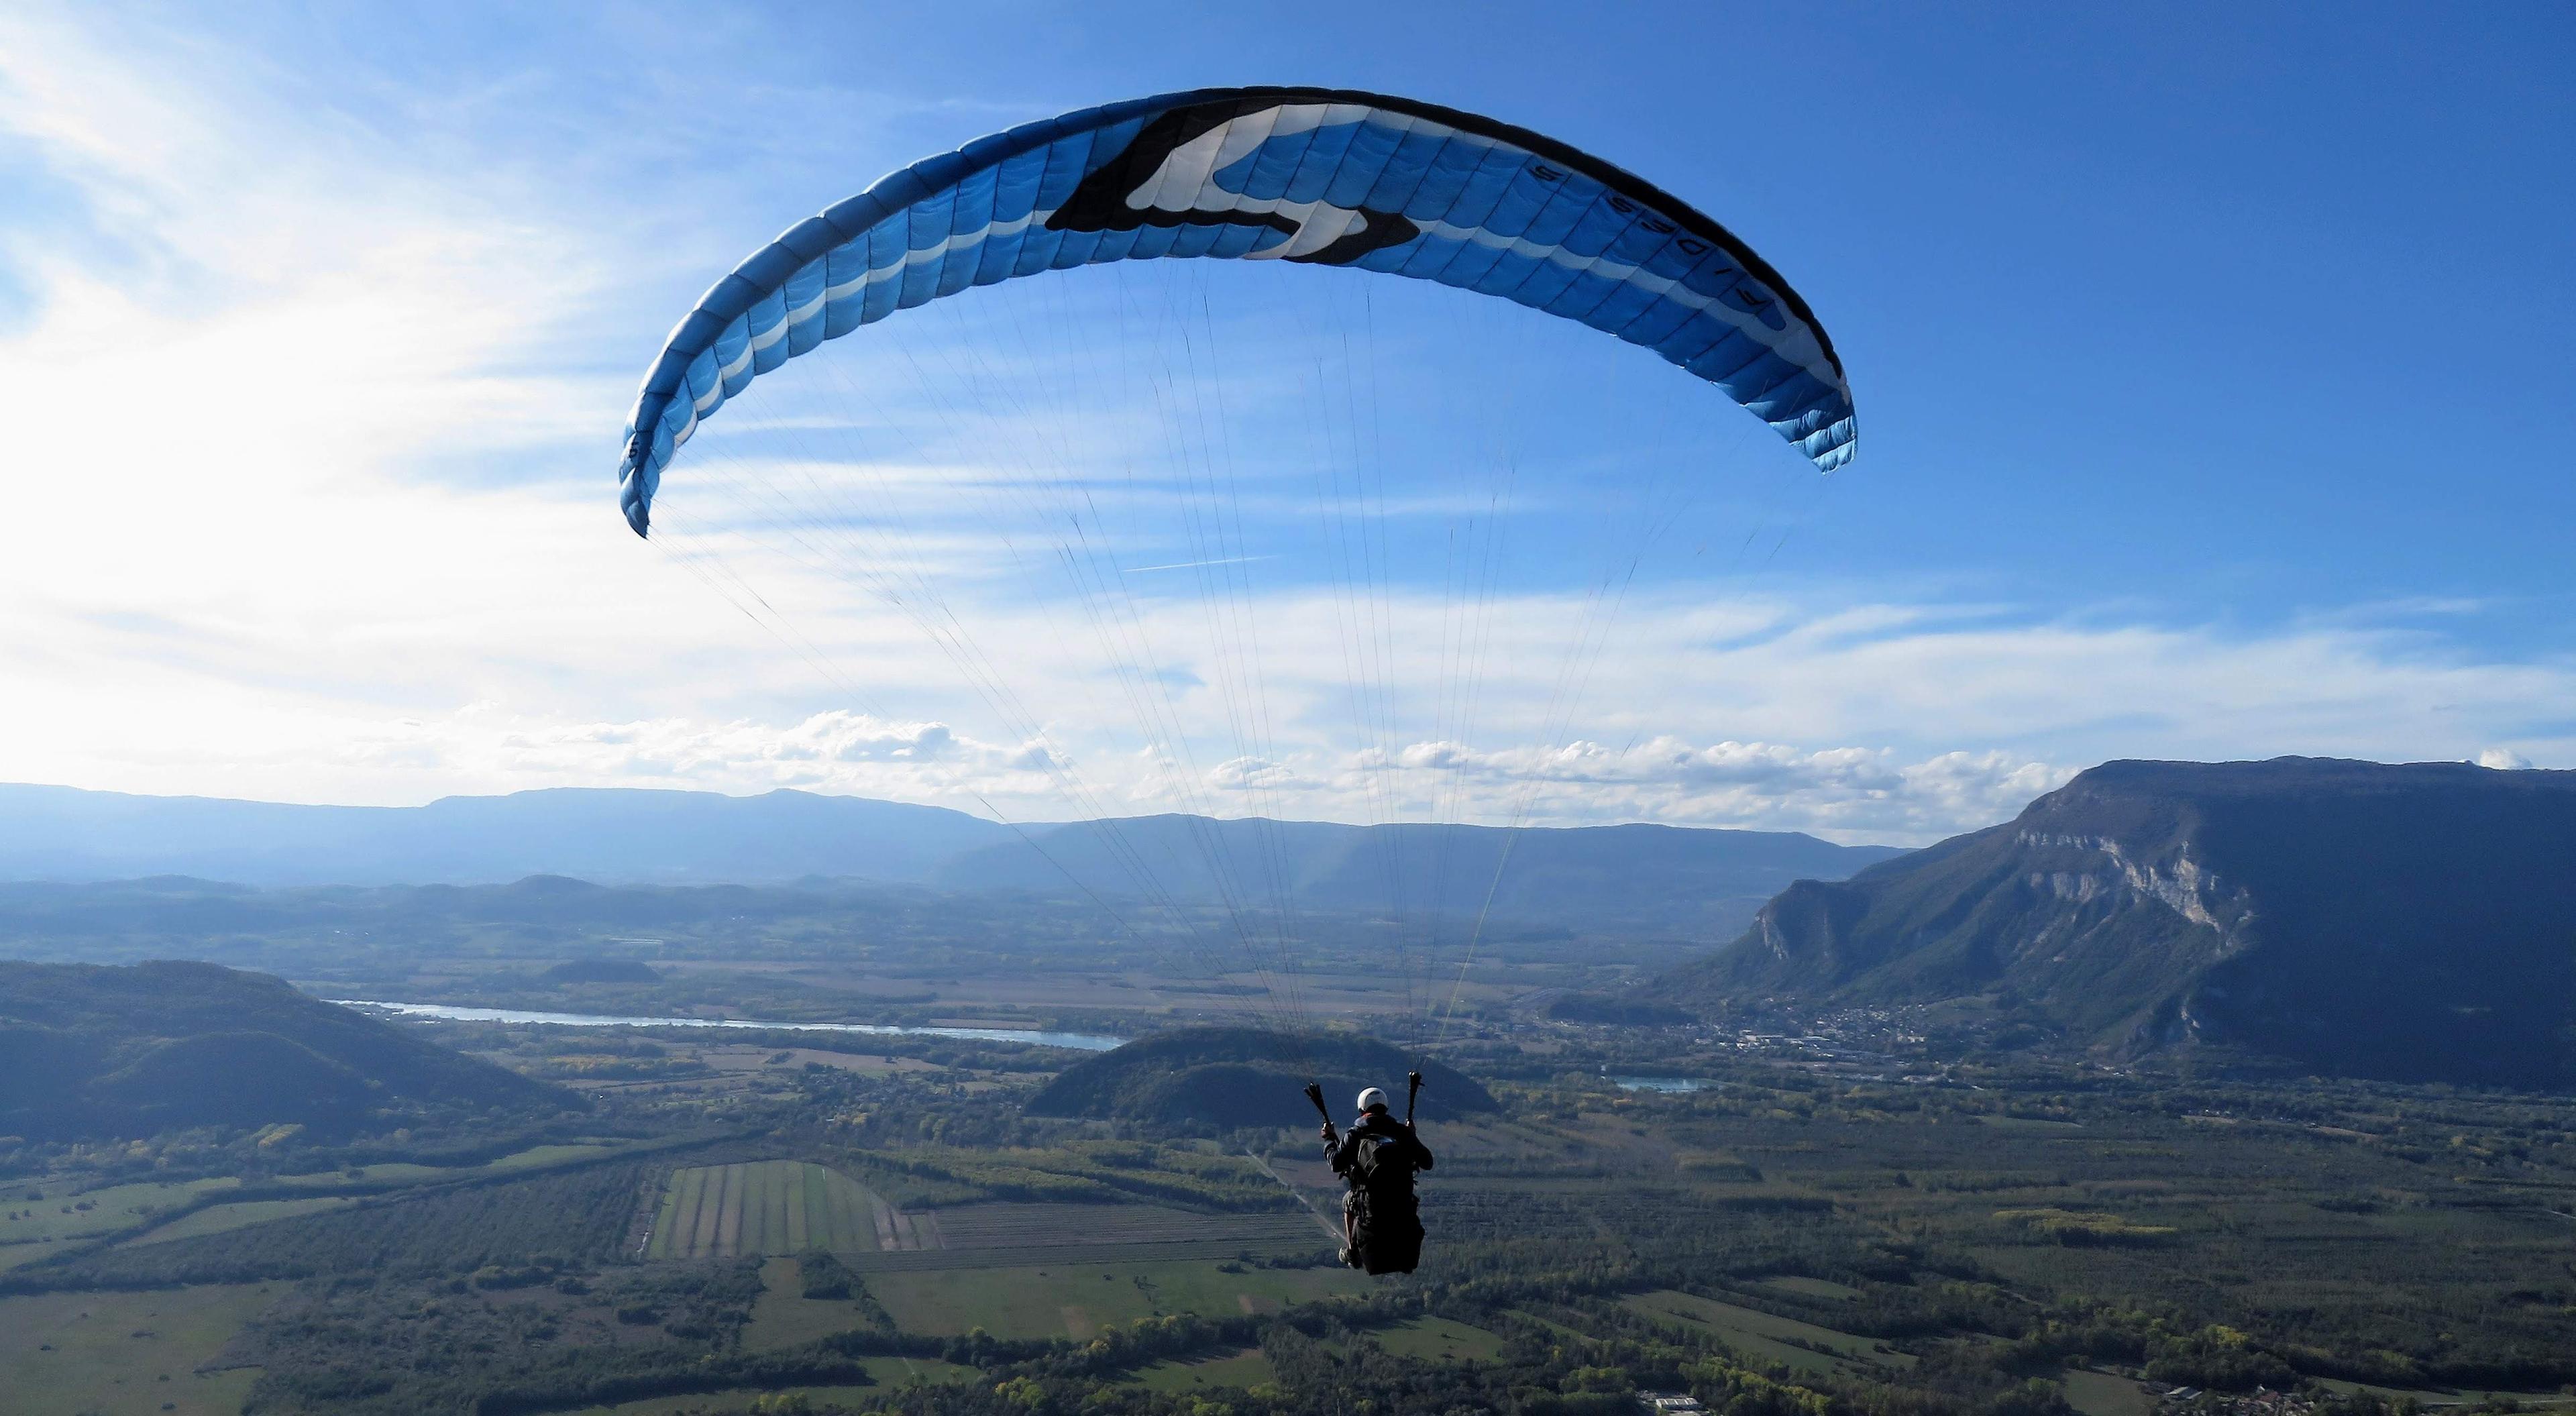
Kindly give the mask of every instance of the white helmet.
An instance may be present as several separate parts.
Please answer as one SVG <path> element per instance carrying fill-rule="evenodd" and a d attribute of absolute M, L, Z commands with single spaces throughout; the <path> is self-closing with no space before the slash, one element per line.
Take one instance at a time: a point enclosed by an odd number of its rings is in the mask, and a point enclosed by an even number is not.
<path fill-rule="evenodd" d="M 1372 1086 L 1364 1089 L 1359 1093 L 1357 1104 L 1360 1112 L 1381 1111 L 1389 1109 L 1389 1102 L 1386 1093 L 1377 1087 Z"/>

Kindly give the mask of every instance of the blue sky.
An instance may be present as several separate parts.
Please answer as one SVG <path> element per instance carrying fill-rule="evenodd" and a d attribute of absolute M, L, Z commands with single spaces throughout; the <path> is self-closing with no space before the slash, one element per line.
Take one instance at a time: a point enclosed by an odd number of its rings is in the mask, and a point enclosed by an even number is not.
<path fill-rule="evenodd" d="M 1035 745 L 1081 762 L 1103 801 L 1371 818 L 1369 750 L 1481 784 L 1436 812 L 1803 827 L 1848 839 L 1921 840 L 2009 815 L 2027 795 L 2105 757 L 2321 754 L 2576 765 L 2566 534 L 2576 522 L 2576 280 L 2569 271 L 2576 20 L 2562 7 L 1635 7 L 1616 24 L 1565 7 L 1326 7 L 1254 21 L 1199 6 L 452 7 L 430 16 L 370 7 L 37 7 L 0 25 L 0 382 L 21 392 L 0 648 L 0 778 L 301 800 L 392 801 L 555 784 L 806 786 L 1063 816 L 1062 789 L 1026 767 Z M 1215 729 L 1182 773 L 1102 716 L 1036 582 L 982 581 L 983 643 L 1022 674 L 1036 729 L 980 702 L 898 622 L 813 583 L 775 582 L 819 653 L 784 646 L 617 525 L 607 476 L 633 380 L 697 293 L 761 240 L 891 168 L 1006 125 L 1124 96 L 1228 82 L 1316 82 L 1403 93 L 1535 127 L 1645 174 L 1729 224 L 1789 275 L 1831 328 L 1861 407 L 1861 455 L 1821 493 L 1781 492 L 1795 459 L 1694 408 L 1655 434 L 1706 438 L 1734 481 L 1695 510 L 1694 547 L 1759 522 L 1759 555 L 1675 560 L 1629 605 L 1579 712 L 1552 714 L 1541 636 L 1583 537 L 1533 480 L 1509 592 L 1532 646 L 1501 643 L 1479 718 L 1424 712 L 1368 745 L 1337 733 L 1292 631 L 1271 643 L 1282 731 L 1261 755 Z M 1567 487 L 1590 475 L 1566 449 L 1666 403 L 1574 335 L 1518 330 L 1504 311 L 1469 327 L 1492 347 L 1407 363 L 1412 382 L 1534 376 L 1564 406 L 1510 409 L 1520 447 Z M 1216 285 L 1210 333 L 1247 342 L 1269 322 L 1350 316 L 1346 295 Z M 984 337 L 964 315 L 826 357 L 863 372 Z M 1295 423 L 1304 393 L 1268 386 L 1229 405 L 1247 431 Z M 852 447 L 936 390 L 885 377 Z M 1263 570 L 1281 626 L 1300 625 L 1293 554 Z M 733 446 L 750 463 L 781 455 L 746 409 Z M 993 557 L 964 538 L 938 540 L 961 577 Z M 1433 303 L 1388 294 L 1388 321 L 1445 319 Z M 1099 307 L 1030 295 L 1013 318 Z M 995 450 L 914 440 L 917 460 Z M 1093 404 L 1106 445 L 1131 403 Z"/>

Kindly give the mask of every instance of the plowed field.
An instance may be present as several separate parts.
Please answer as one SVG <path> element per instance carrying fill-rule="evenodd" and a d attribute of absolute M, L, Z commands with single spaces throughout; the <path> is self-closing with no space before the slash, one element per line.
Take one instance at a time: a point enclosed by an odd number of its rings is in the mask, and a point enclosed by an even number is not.
<path fill-rule="evenodd" d="M 644 1253 L 652 1259 L 787 1255 L 818 1249 L 847 1253 L 873 1252 L 880 1247 L 877 1213 L 888 1208 L 872 1194 L 841 1173 L 810 1162 L 766 1161 L 682 1169 L 672 1173 Z"/>

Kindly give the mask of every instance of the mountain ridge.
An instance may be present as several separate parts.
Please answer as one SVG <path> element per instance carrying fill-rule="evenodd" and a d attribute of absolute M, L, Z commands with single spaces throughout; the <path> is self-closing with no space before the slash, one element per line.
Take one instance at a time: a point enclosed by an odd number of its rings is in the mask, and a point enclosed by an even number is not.
<path fill-rule="evenodd" d="M 0 1131 L 38 1140 L 146 1136 L 168 1127 L 306 1125 L 329 1135 L 362 1129 L 389 1107 L 575 1105 L 563 1090 L 444 1047 L 373 1017 L 305 995 L 274 976 L 199 962 L 162 960 L 124 966 L 0 961 Z"/>
<path fill-rule="evenodd" d="M 1652 916 L 1664 929 L 1730 929 L 1764 899 L 1800 877 L 1838 878 L 1900 853 L 1896 847 L 1836 845 L 1802 834 L 1637 823 L 1569 828 L 1524 828 L 1408 823 L 1374 825 L 1164 816 L 1117 819 L 1114 842 L 1092 822 L 1052 826 L 1028 843 L 1015 840 L 971 850 L 941 867 L 931 883 L 1045 893 L 1065 888 L 1066 878 L 1117 883 L 1125 856 L 1141 857 L 1164 888 L 1193 899 L 1238 898 L 1266 904 L 1271 872 L 1306 907 L 1367 912 L 1432 912 L 1465 919 L 1481 913 L 1522 920 Z"/>
<path fill-rule="evenodd" d="M 2576 1075 L 2576 874 L 2564 869 L 2565 843 L 2576 838 L 2576 772 L 2499 772 L 2466 764 L 2287 758 L 2241 763 L 2112 762 L 2085 772 L 2008 822 L 1875 865 L 1842 882 L 1798 882 L 1774 898 L 1734 944 L 1665 978 L 1674 997 L 1714 1009 L 1765 999 L 1811 1005 L 1916 1003 L 1985 995 L 2021 1006 L 2096 1053 L 2124 1058 L 2197 1047 L 2226 1047 L 2333 1074 L 2515 1085 L 2556 1085 Z"/>
<path fill-rule="evenodd" d="M 1797 877 L 1837 878 L 1896 853 L 1896 847 L 1834 845 L 1803 834 L 1635 824 L 1522 830 L 1428 823 L 1379 826 L 1170 815 L 1010 826 L 943 808 L 782 790 L 751 797 L 660 790 L 555 788 L 496 797 L 446 797 L 422 807 L 319 806 L 87 792 L 77 788 L 0 785 L 0 881 L 94 882 L 179 877 L 263 887 L 494 884 L 557 876 L 611 885 L 771 884 L 836 879 L 1047 895 L 1163 896 L 1191 904 L 1271 903 L 1274 887 L 1291 891 L 1302 908 L 1401 913 L 1416 907 L 1460 915 L 1492 905 L 1503 918 L 1639 917 L 1660 929 L 1718 936 L 1739 927 L 1761 901 Z"/>
<path fill-rule="evenodd" d="M 729 883 L 738 878 L 766 881 L 819 873 L 846 875 L 912 880 L 950 853 L 1010 836 L 1010 828 L 946 808 L 781 790 L 750 797 L 653 789 L 553 788 L 501 795 L 444 797 L 419 807 L 370 807 L 257 802 L 213 797 L 159 797 L 50 786 L 0 784 L 0 878 L 82 881 L 174 874 L 253 885 L 500 883 L 543 874 L 639 883 Z"/>

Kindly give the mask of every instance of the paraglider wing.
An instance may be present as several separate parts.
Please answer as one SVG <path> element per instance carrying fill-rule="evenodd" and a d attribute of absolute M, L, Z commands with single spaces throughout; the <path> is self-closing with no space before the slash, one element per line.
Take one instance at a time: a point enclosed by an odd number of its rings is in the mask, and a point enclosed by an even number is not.
<path fill-rule="evenodd" d="M 1306 87 L 1201 90 L 1099 107 L 1012 129 L 899 171 L 787 232 L 717 283 L 678 326 L 648 374 L 626 432 L 620 502 L 633 529 L 645 535 L 661 472 L 699 424 L 758 375 L 864 324 L 967 288 L 1045 271 L 1119 260 L 1210 257 L 1344 266 L 1438 282 L 1501 297 L 1617 335 L 1720 387 L 1829 472 L 1851 458 L 1856 431 L 1848 383 L 1826 335 L 1796 291 L 1722 226 L 1639 178 L 1551 139 L 1478 116 L 1387 96 Z"/>

